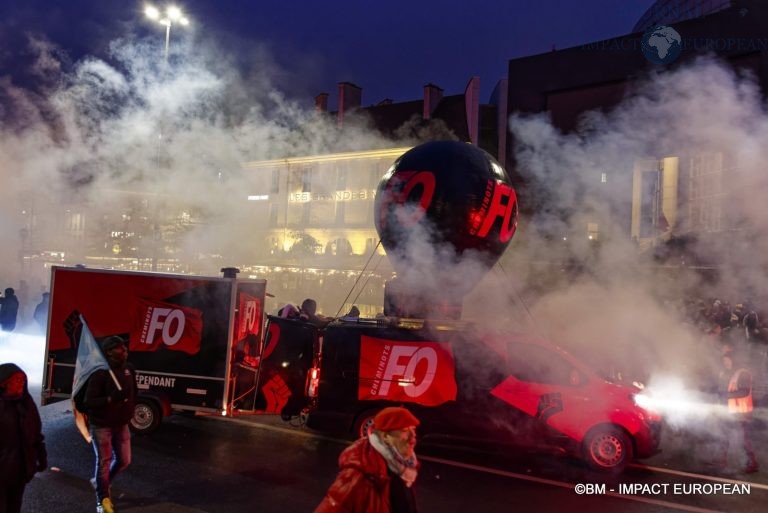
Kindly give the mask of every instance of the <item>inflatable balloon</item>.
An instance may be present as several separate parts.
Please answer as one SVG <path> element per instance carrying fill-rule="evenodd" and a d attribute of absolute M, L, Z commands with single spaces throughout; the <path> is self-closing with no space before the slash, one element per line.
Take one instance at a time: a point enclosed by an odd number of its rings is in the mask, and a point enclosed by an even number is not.
<path fill-rule="evenodd" d="M 503 253 L 514 235 L 517 223 L 518 207 L 516 193 L 509 178 L 499 163 L 484 151 L 470 144 L 456 141 L 436 141 L 420 145 L 403 154 L 384 175 L 377 189 L 374 212 L 376 228 L 399 278 L 400 284 L 391 283 L 390 288 L 398 298 L 386 297 L 385 303 L 394 301 L 404 304 L 435 303 L 447 299 L 453 309 L 487 270 L 491 268 Z M 414 281 L 429 281 L 415 278 L 413 269 L 418 268 L 425 244 L 441 254 L 440 261 L 419 270 L 422 274 L 450 270 L 453 265 L 471 259 L 474 271 L 459 284 L 450 276 L 438 276 L 434 281 L 451 284 L 443 290 L 432 284 L 432 290 L 407 291 Z M 401 278 L 409 273 L 406 284 Z M 446 247 L 451 256 L 446 259 Z"/>
<path fill-rule="evenodd" d="M 409 150 L 396 161 L 380 181 L 375 200 L 375 224 L 383 245 L 389 254 L 399 257 L 407 256 L 407 244 L 411 243 L 414 230 L 419 225 L 432 244 L 449 243 L 459 255 L 470 249 L 479 252 L 490 268 L 495 263 L 507 247 L 516 229 L 518 210 L 516 193 L 506 173 L 499 163 L 486 152 L 470 144 L 456 141 L 437 141 L 426 143 Z"/>

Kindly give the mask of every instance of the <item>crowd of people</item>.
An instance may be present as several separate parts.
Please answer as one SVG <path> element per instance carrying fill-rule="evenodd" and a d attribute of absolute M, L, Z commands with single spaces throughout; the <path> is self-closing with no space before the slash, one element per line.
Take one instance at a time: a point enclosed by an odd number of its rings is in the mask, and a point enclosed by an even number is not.
<path fill-rule="evenodd" d="M 15 288 L 7 287 L 4 292 L 0 297 L 0 330 L 4 332 L 11 332 L 17 329 L 17 325 L 21 320 L 22 301 L 16 294 Z M 48 317 L 49 298 L 50 294 L 43 291 L 40 302 L 35 307 L 31 317 L 43 332 L 46 330 Z"/>
<path fill-rule="evenodd" d="M 732 303 L 725 299 L 711 298 L 706 300 L 700 299 L 687 299 L 678 302 L 678 311 L 685 323 L 700 332 L 706 354 L 711 355 L 715 369 L 714 373 L 709 372 L 700 384 L 701 390 L 712 394 L 724 408 L 719 424 L 719 437 L 713 460 L 708 463 L 718 470 L 727 470 L 730 440 L 736 439 L 738 447 L 744 456 L 742 470 L 746 473 L 758 472 L 759 468 L 752 442 L 753 413 L 756 400 L 755 383 L 768 378 L 767 329 L 761 322 L 762 317 L 756 304 L 751 301 Z"/>
<path fill-rule="evenodd" d="M 760 310 L 754 302 L 747 300 L 732 304 L 727 300 L 711 298 L 706 300 L 702 299 L 685 299 L 678 302 L 678 310 L 686 323 L 699 329 L 708 334 L 716 334 L 721 340 L 737 345 L 744 343 L 766 344 L 768 340 L 768 332 L 761 322 Z"/>

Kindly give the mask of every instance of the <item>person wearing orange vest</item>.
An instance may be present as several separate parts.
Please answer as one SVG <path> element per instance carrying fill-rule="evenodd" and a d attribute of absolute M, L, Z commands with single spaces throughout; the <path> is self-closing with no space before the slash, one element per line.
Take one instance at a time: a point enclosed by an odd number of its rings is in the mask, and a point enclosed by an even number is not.
<path fill-rule="evenodd" d="M 720 374 L 720 390 L 723 398 L 727 400 L 727 413 L 726 432 L 723 437 L 721 449 L 722 453 L 721 463 L 724 468 L 727 464 L 727 459 L 730 433 L 734 431 L 740 435 L 743 448 L 747 458 L 747 463 L 744 469 L 745 474 L 757 472 L 759 468 L 752 445 L 750 436 L 753 406 L 752 385 L 752 376 L 748 369 L 741 367 L 734 370 L 733 354 L 723 354 L 722 359 L 723 368 Z"/>

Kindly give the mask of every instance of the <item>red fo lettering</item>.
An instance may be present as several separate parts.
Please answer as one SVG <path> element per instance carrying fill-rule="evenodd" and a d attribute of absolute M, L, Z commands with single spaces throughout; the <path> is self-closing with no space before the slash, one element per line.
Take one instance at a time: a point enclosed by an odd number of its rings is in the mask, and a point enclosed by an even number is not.
<path fill-rule="evenodd" d="M 390 180 L 387 186 L 386 194 L 381 211 L 381 225 L 385 227 L 390 205 L 394 204 L 399 205 L 405 205 L 412 191 L 419 185 L 423 187 L 420 198 L 418 200 L 418 207 L 410 214 L 400 219 L 401 223 L 405 226 L 410 226 L 418 222 L 424 215 L 431 204 L 433 199 L 436 185 L 435 178 L 432 172 L 426 171 L 398 171 Z M 393 190 L 397 187 L 402 184 L 402 189 L 398 191 Z"/>
<path fill-rule="evenodd" d="M 485 238 L 498 217 L 501 217 L 503 220 L 499 235 L 500 242 L 506 242 L 510 240 L 514 233 L 516 228 L 516 223 L 513 218 L 513 214 L 517 207 L 516 191 L 510 186 L 501 182 L 496 182 L 490 207 L 477 234 L 481 238 Z M 503 198 L 507 199 L 506 203 L 502 203 Z"/>

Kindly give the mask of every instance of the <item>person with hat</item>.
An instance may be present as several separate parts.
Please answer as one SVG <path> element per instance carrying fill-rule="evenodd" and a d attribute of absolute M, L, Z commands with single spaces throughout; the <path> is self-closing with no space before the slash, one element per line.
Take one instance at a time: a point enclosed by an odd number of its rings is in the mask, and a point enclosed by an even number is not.
<path fill-rule="evenodd" d="M 27 484 L 37 472 L 44 471 L 47 467 L 47 455 L 39 412 L 27 388 L 27 377 L 23 370 L 13 363 L 0 364 L 0 513 L 20 513 L 24 491 Z"/>
<path fill-rule="evenodd" d="M 340 471 L 314 513 L 416 513 L 417 509 L 413 487 L 418 472 L 419 464 L 414 451 L 416 442 L 416 427 L 421 423 L 408 409 L 401 407 L 388 407 L 380 411 L 375 417 L 367 435 L 359 439 L 341 453 L 339 460 Z"/>
<path fill-rule="evenodd" d="M 88 380 L 84 401 L 89 421 L 95 457 L 95 471 L 91 483 L 96 493 L 98 513 L 114 513 L 115 509 L 111 499 L 110 490 L 111 483 L 118 474 L 127 468 L 131 461 L 130 433 L 128 424 L 133 415 L 137 390 L 134 368 L 126 362 L 128 353 L 125 340 L 119 336 L 109 336 L 100 343 L 115 380 L 108 370 L 102 369 L 95 371 Z"/>
<path fill-rule="evenodd" d="M 33 314 L 33 318 L 41 329 L 44 334 L 47 329 L 48 314 L 50 303 L 50 293 L 43 291 L 41 301 L 36 306 Z"/>

